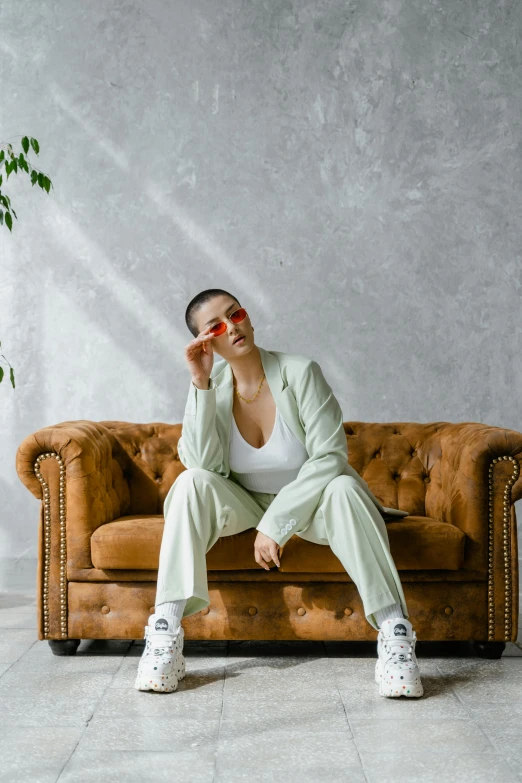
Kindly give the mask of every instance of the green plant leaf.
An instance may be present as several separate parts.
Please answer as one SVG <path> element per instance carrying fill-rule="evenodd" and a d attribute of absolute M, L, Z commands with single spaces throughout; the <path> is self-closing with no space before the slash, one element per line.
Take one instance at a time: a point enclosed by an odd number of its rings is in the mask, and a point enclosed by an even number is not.
<path fill-rule="evenodd" d="M 4 219 L 3 212 L 4 211 L 0 210 L 0 225 L 3 225 Z"/>
<path fill-rule="evenodd" d="M 31 180 L 33 187 L 36 182 L 38 178 L 38 173 L 37 171 L 33 169 L 31 173 Z"/>
<path fill-rule="evenodd" d="M 44 176 L 42 172 L 39 172 L 38 175 L 38 183 L 43 189 L 44 185 Z"/>
<path fill-rule="evenodd" d="M 0 150 L 0 163 L 4 160 L 5 156 L 4 150 Z"/>
<path fill-rule="evenodd" d="M 51 183 L 50 179 L 46 176 L 44 176 L 44 187 L 47 193 L 49 193 Z"/>
<path fill-rule="evenodd" d="M 0 383 L 2 380 L 4 375 L 4 371 L 2 367 L 0 365 Z"/>
<path fill-rule="evenodd" d="M 37 155 L 39 152 L 39 145 L 38 141 L 34 138 L 31 137 L 30 141 L 31 145 Z"/>
<path fill-rule="evenodd" d="M 20 167 L 28 173 L 29 173 L 29 169 L 28 164 L 22 152 L 19 155 L 18 159 L 18 163 Z"/>
<path fill-rule="evenodd" d="M 5 223 L 11 232 L 12 230 L 12 218 L 10 213 L 6 211 L 5 216 Z"/>
<path fill-rule="evenodd" d="M 14 370 L 11 366 L 10 371 L 10 377 L 13 388 L 15 388 L 14 374 Z"/>
<path fill-rule="evenodd" d="M 24 136 L 21 141 L 22 146 L 26 156 L 29 150 L 29 140 L 27 136 Z"/>

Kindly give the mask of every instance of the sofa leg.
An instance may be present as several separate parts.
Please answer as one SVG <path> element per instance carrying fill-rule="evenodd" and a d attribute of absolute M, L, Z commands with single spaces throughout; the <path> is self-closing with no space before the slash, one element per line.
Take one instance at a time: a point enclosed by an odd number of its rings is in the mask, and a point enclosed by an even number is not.
<path fill-rule="evenodd" d="M 501 656 L 506 646 L 505 642 L 499 641 L 478 641 L 474 640 L 473 644 L 475 651 L 479 657 L 491 659 L 499 659 Z"/>
<path fill-rule="evenodd" d="M 49 639 L 48 641 L 52 651 L 54 655 L 74 655 L 76 652 L 79 645 L 80 645 L 81 639 L 69 639 L 63 640 Z"/>

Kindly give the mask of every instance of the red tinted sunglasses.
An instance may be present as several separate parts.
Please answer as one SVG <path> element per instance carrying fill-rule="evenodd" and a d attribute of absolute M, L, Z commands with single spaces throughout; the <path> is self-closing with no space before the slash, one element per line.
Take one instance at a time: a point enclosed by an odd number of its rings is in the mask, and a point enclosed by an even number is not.
<path fill-rule="evenodd" d="M 233 323 L 238 323 L 244 320 L 247 315 L 247 311 L 243 308 L 239 308 L 230 315 L 229 318 Z M 227 327 L 225 322 L 221 321 L 221 322 L 215 324 L 210 328 L 210 332 L 217 336 L 221 335 L 226 331 Z"/>

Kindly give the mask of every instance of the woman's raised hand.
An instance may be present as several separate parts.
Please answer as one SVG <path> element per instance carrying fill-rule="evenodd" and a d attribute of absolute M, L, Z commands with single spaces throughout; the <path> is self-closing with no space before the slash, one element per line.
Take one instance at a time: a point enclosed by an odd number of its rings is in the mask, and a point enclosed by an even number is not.
<path fill-rule="evenodd" d="M 203 385 L 207 387 L 213 365 L 214 358 L 213 355 L 212 339 L 215 335 L 210 332 L 211 326 L 204 330 L 185 347 L 185 357 L 193 382 L 197 385 Z"/>

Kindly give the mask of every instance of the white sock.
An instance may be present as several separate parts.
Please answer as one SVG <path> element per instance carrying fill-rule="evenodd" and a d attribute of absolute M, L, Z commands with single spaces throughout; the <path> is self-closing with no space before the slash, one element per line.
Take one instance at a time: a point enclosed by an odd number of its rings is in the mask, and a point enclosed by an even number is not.
<path fill-rule="evenodd" d="M 405 617 L 401 606 L 399 603 L 395 603 L 374 612 L 375 617 L 378 625 L 381 626 L 384 621 L 391 618 L 398 617 Z"/>
<path fill-rule="evenodd" d="M 180 599 L 180 600 L 162 603 L 155 605 L 155 614 L 164 614 L 175 617 L 177 621 L 174 625 L 179 625 L 182 618 L 184 609 L 188 599 Z"/>

